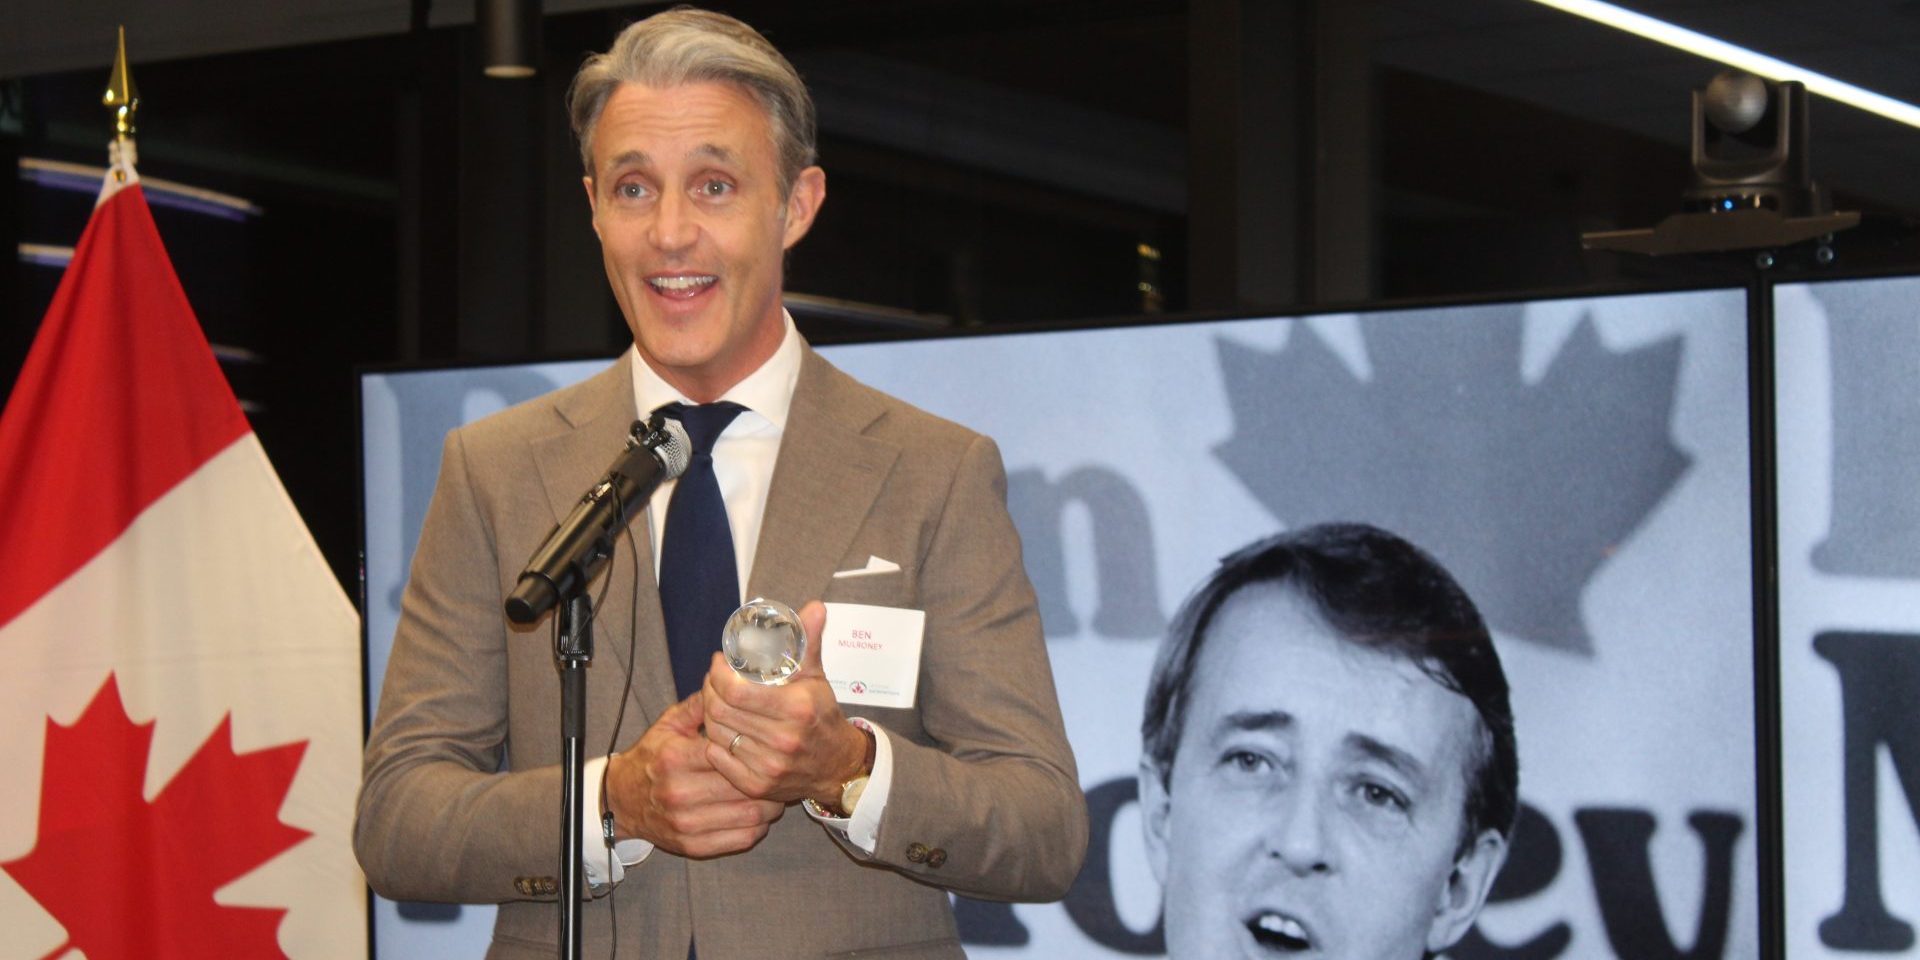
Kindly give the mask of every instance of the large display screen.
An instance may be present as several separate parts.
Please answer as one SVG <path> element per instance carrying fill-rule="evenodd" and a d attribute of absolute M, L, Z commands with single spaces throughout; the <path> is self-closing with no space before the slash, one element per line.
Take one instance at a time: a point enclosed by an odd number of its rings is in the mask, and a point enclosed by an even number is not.
<path fill-rule="evenodd" d="M 831 347 L 821 353 L 855 377 L 997 439 L 1095 832 L 1085 872 L 1062 904 L 959 904 L 962 934 L 973 957 L 1121 957 L 1165 952 L 1161 887 L 1148 856 L 1137 784 L 1147 678 L 1174 611 L 1223 556 L 1265 535 L 1335 520 L 1370 523 L 1419 544 L 1453 574 L 1486 617 L 1511 686 L 1519 751 L 1521 814 L 1512 852 L 1473 931 L 1448 956 L 1461 959 L 1509 957 L 1754 957 L 1759 941 L 1745 297 L 1739 291 L 1709 291 L 998 335 Z M 441 434 L 453 426 L 599 370 L 599 363 L 368 375 L 364 382 L 370 704 L 376 701 L 408 559 L 434 482 Z M 487 909 L 379 904 L 375 943 L 382 957 L 473 956 L 485 948 Z"/>
<path fill-rule="evenodd" d="M 1775 290 L 1781 619 L 1780 647 L 1787 956 L 1795 959 L 1873 956 L 1920 957 L 1914 926 L 1920 923 L 1920 650 L 1920 392 L 1913 388 L 1920 364 L 1920 278 L 1895 278 L 1781 286 Z"/>

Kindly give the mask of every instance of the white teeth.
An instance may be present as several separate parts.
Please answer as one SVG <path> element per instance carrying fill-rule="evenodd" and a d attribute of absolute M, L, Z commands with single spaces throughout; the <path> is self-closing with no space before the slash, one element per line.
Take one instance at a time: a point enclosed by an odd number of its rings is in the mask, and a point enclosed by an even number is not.
<path fill-rule="evenodd" d="M 647 281 L 661 290 L 683 291 L 710 284 L 716 281 L 716 277 L 709 275 L 701 276 L 678 276 L 651 278 Z"/>
<path fill-rule="evenodd" d="M 1262 930 L 1304 941 L 1308 940 L 1307 932 L 1303 926 L 1292 918 L 1272 913 L 1264 913 L 1258 917 L 1257 924 Z"/>

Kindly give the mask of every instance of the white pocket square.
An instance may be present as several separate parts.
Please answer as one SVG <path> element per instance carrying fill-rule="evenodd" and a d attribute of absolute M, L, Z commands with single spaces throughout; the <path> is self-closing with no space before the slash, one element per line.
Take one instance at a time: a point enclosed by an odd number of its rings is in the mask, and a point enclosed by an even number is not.
<path fill-rule="evenodd" d="M 870 555 L 866 565 L 862 568 L 840 571 L 836 572 L 831 576 L 835 579 L 860 577 L 886 573 L 897 572 L 902 568 L 896 563 L 877 556 Z"/>

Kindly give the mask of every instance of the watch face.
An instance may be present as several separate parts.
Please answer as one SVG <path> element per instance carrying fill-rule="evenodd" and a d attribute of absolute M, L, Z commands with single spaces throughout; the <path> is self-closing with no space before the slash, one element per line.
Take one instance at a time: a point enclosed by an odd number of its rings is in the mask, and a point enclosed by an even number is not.
<path fill-rule="evenodd" d="M 849 817 L 858 803 L 868 783 L 868 776 L 860 776 L 850 781 L 844 785 L 840 802 L 841 810 Z"/>

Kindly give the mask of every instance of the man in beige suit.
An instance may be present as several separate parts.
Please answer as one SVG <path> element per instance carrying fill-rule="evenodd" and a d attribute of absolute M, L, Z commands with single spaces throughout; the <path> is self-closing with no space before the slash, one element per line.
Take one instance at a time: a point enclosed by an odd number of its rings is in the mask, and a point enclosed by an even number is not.
<path fill-rule="evenodd" d="M 588 675 L 588 744 L 618 741 L 618 751 L 589 762 L 587 955 L 631 957 L 961 957 L 947 893 L 1023 901 L 1062 897 L 1085 855 L 1087 815 L 1060 717 L 1033 594 L 1004 502 L 1004 472 L 992 441 L 860 385 L 811 353 L 781 308 L 782 255 L 806 233 L 825 196 L 825 174 L 813 164 L 813 107 L 791 66 L 756 32 L 729 18 L 683 8 L 639 22 L 583 67 L 569 95 L 608 276 L 637 348 L 596 377 L 451 433 L 412 571 L 366 761 L 355 847 L 373 888 L 396 899 L 502 903 L 489 958 L 555 955 L 554 867 L 559 857 L 558 691 L 547 629 L 511 630 L 500 607 L 528 557 L 618 450 L 633 419 L 663 404 L 739 403 L 744 409 L 711 444 L 744 596 L 866 604 L 925 611 L 916 700 L 908 707 L 861 707 L 850 723 L 813 655 L 797 681 L 773 688 L 746 683 L 715 656 L 699 691 L 677 698 L 655 574 L 673 484 L 657 491 L 610 573 L 595 621 L 599 655 Z M 825 610 L 810 602 L 801 615 L 818 639 Z"/>

